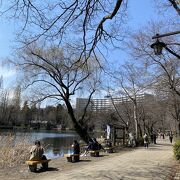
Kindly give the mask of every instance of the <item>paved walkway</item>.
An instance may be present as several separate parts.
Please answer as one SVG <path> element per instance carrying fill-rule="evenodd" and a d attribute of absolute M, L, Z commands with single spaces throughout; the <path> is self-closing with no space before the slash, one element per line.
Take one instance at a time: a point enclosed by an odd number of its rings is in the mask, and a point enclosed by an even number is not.
<path fill-rule="evenodd" d="M 39 178 L 42 180 L 100 180 L 145 180 L 159 180 L 166 179 L 170 173 L 172 169 L 173 157 L 172 146 L 168 140 L 159 140 L 157 145 L 150 145 L 149 149 L 139 148 L 133 151 L 122 154 L 117 153 L 117 156 L 113 156 L 110 158 L 102 160 L 95 162 L 90 162 L 84 166 L 80 168 L 77 167 L 70 171 L 60 172 L 56 172 L 45 177 Z"/>

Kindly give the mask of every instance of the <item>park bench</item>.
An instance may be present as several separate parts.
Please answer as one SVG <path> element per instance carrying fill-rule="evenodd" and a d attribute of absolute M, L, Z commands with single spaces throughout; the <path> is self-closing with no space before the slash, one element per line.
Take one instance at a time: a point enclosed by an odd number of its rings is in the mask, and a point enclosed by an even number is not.
<path fill-rule="evenodd" d="M 66 157 L 68 162 L 78 162 L 79 160 L 80 154 L 64 154 L 64 157 Z"/>
<path fill-rule="evenodd" d="M 104 149 L 106 152 L 107 153 L 113 153 L 113 151 L 116 146 L 111 146 L 113 147 L 104 147 Z"/>
<path fill-rule="evenodd" d="M 90 154 L 90 156 L 95 157 L 99 157 L 99 154 L 100 150 L 90 150 L 88 151 Z"/>
<path fill-rule="evenodd" d="M 48 162 L 52 160 L 50 159 L 46 159 L 48 160 L 30 160 L 26 161 L 26 163 L 29 167 L 29 170 L 32 172 L 36 172 L 37 168 L 37 164 L 40 164 L 45 163 L 43 167 L 44 169 L 48 169 Z"/>

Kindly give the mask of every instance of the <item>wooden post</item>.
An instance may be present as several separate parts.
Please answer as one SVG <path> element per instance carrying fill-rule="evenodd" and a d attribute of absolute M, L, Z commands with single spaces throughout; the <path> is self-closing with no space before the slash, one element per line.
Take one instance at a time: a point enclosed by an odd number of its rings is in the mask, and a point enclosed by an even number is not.
<path fill-rule="evenodd" d="M 113 146 L 117 145 L 116 144 L 116 130 L 114 126 L 113 127 Z"/>
<path fill-rule="evenodd" d="M 126 132 L 125 134 L 125 128 L 123 128 L 123 147 L 125 144 L 125 136 Z"/>

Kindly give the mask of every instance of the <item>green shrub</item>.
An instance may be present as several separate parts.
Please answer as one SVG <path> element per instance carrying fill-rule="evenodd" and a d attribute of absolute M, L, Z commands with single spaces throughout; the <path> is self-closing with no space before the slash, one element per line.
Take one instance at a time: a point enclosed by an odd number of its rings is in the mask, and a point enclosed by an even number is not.
<path fill-rule="evenodd" d="M 180 159 L 180 140 L 177 140 L 173 146 L 173 150 L 175 158 L 178 160 Z"/>

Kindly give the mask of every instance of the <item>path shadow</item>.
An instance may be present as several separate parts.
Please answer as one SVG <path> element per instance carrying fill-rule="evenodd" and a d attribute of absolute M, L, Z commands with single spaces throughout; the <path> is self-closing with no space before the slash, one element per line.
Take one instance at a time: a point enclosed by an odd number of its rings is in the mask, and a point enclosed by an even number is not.
<path fill-rule="evenodd" d="M 103 152 L 108 155 L 111 154 L 117 153 L 120 152 L 115 150 L 112 152 Z"/>
<path fill-rule="evenodd" d="M 99 157 L 103 157 L 108 156 L 110 155 L 104 154 L 102 155 L 97 156 Z"/>
<path fill-rule="evenodd" d="M 142 169 L 137 167 L 138 166 L 133 166 L 130 168 L 125 168 L 116 170 L 112 169 L 110 171 L 100 170 L 96 173 L 88 174 L 88 178 L 91 179 L 99 179 L 100 176 L 102 178 L 100 179 L 116 180 L 114 179 L 121 180 L 128 180 L 139 179 L 137 180 L 146 179 L 150 179 L 154 180 L 157 179 L 172 180 L 167 178 L 167 177 L 171 171 L 171 166 L 163 166 L 151 165 L 149 166 L 145 166 L 143 170 Z M 87 177 L 85 174 L 83 178 L 86 179 Z M 82 179 L 82 174 L 81 177 Z M 76 178 L 75 176 L 74 179 Z"/>
<path fill-rule="evenodd" d="M 37 169 L 35 173 L 40 173 L 48 171 L 59 171 L 59 169 L 57 168 L 50 167 L 46 170 L 45 170 L 42 168 Z"/>
<path fill-rule="evenodd" d="M 170 151 L 168 149 L 164 149 L 160 147 L 149 147 L 148 150 L 151 151 L 162 151 L 160 150 L 166 151 Z M 147 150 L 146 148 L 145 150 Z"/>
<path fill-rule="evenodd" d="M 173 146 L 173 144 L 168 144 L 158 143 L 156 144 L 154 145 L 157 146 L 159 145 L 160 146 Z"/>
<path fill-rule="evenodd" d="M 169 151 L 169 147 L 172 147 L 172 145 L 168 145 L 167 143 L 167 146 L 163 144 L 157 144 L 153 145 L 155 144 L 151 145 L 150 143 L 148 150 L 153 151 L 163 151 L 161 150 L 165 151 Z M 142 149 L 145 149 L 146 150 L 143 146 Z"/>
<path fill-rule="evenodd" d="M 59 169 L 57 168 L 50 167 L 45 171 L 59 171 Z"/>
<path fill-rule="evenodd" d="M 91 162 L 91 160 L 81 160 L 78 162 Z"/>

